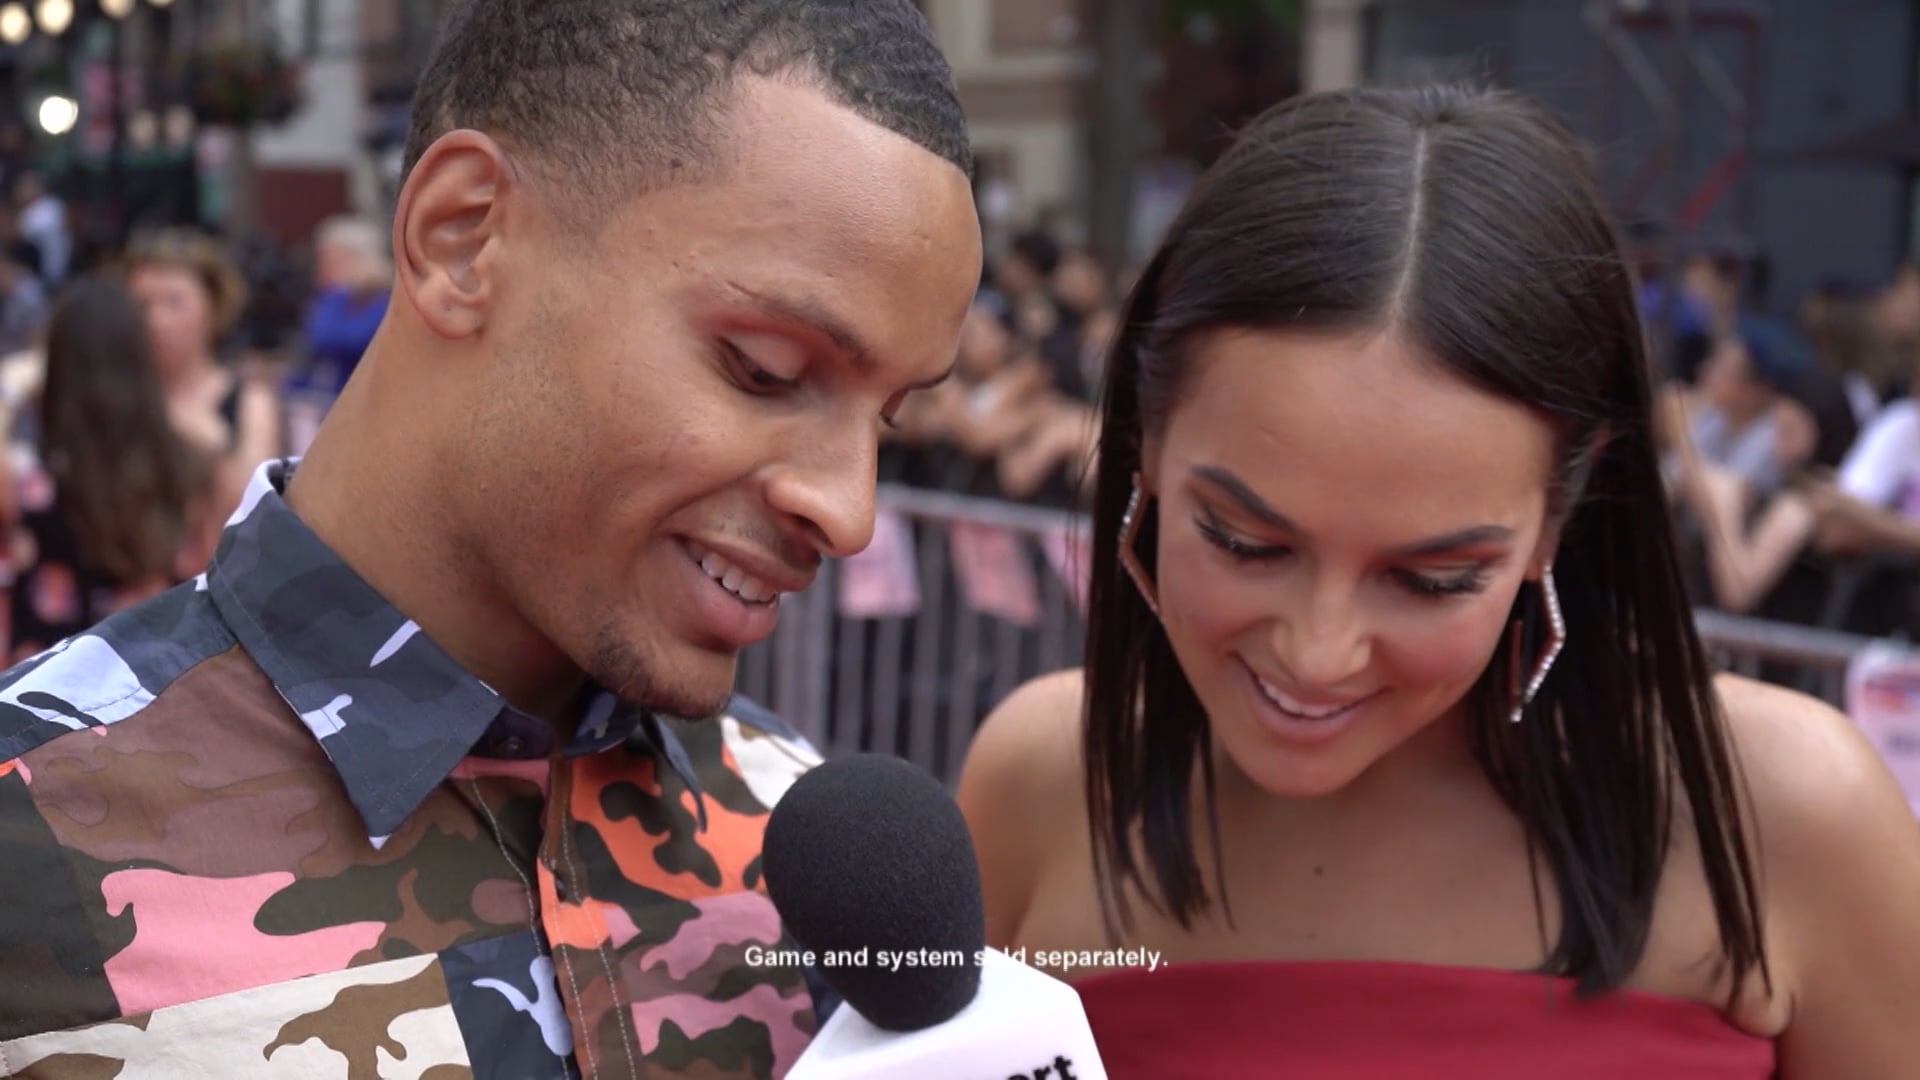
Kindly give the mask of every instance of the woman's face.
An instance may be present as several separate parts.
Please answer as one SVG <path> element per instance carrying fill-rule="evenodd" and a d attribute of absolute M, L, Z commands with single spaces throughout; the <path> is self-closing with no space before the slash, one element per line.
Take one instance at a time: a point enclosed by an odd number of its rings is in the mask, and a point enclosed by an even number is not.
<path fill-rule="evenodd" d="M 138 267 L 130 276 L 129 283 L 131 290 L 144 309 L 155 362 L 163 372 L 178 371 L 207 356 L 213 345 L 211 297 L 197 275 L 185 268 L 160 265 Z"/>
<path fill-rule="evenodd" d="M 1708 403 L 1725 413 L 1743 416 L 1764 404 L 1764 387 L 1753 376 L 1751 359 L 1744 346 L 1735 340 L 1725 340 L 1716 345 L 1703 363 L 1698 378 L 1702 395 Z"/>
<path fill-rule="evenodd" d="M 1208 714 L 1216 744 L 1247 777 L 1276 796 L 1310 798 L 1340 790 L 1453 709 L 1482 674 L 1509 625 L 1514 598 L 1525 579 L 1538 577 L 1553 547 L 1545 521 L 1553 444 L 1550 426 L 1530 410 L 1473 387 L 1390 335 L 1322 336 L 1252 331 L 1215 334 L 1198 348 L 1184 393 L 1146 457 L 1147 487 L 1159 500 L 1158 584 L 1160 611 L 1174 651 Z"/>

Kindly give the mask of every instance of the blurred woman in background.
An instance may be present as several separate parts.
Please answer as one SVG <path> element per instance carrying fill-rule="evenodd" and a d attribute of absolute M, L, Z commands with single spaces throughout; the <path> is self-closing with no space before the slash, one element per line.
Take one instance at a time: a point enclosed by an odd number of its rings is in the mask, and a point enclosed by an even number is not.
<path fill-rule="evenodd" d="M 37 452 L 15 482 L 7 560 L 12 582 L 9 610 L 11 659 L 27 657 L 87 628 L 117 610 L 195 575 L 207 562 L 221 522 L 210 507 L 207 462 L 174 428 L 148 346 L 148 329 L 140 307 L 118 282 L 96 277 L 73 282 L 57 304 L 47 333 L 47 374 L 40 404 Z"/>
<path fill-rule="evenodd" d="M 164 230 L 135 240 L 126 259 L 129 288 L 145 310 L 151 354 L 174 428 L 211 463 L 214 501 L 223 515 L 238 503 L 252 472 L 262 461 L 279 456 L 284 446 L 278 392 L 269 379 L 222 360 L 218 347 L 233 329 L 245 305 L 247 291 L 243 279 L 214 242 L 202 234 L 185 230 Z"/>

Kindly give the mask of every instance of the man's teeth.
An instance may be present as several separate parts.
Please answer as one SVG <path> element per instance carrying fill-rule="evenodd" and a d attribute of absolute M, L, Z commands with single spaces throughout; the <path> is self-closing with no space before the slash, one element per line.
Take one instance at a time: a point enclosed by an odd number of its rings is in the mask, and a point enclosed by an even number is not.
<path fill-rule="evenodd" d="M 728 591 L 750 603 L 765 603 L 779 595 L 773 587 L 755 578 L 717 554 L 697 547 L 695 553 L 699 564 L 706 574 Z"/>
<path fill-rule="evenodd" d="M 1256 681 L 1269 701 L 1283 711 L 1313 720 L 1323 720 L 1335 717 L 1349 710 L 1360 702 L 1356 701 L 1332 706 L 1311 706 L 1292 698 L 1264 679 L 1256 676 Z"/>

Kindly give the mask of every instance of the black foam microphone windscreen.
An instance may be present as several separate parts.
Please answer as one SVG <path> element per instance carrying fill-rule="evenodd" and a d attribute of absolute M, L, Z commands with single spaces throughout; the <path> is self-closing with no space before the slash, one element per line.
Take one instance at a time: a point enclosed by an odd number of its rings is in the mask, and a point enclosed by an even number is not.
<path fill-rule="evenodd" d="M 827 762 L 801 776 L 776 803 L 765 828 L 761 861 L 768 894 L 796 944 L 814 955 L 816 969 L 853 1009 L 879 1029 L 914 1032 L 946 1021 L 971 1002 L 979 990 L 985 934 L 979 870 L 967 825 L 951 796 L 931 774 L 896 757 L 867 754 Z"/>

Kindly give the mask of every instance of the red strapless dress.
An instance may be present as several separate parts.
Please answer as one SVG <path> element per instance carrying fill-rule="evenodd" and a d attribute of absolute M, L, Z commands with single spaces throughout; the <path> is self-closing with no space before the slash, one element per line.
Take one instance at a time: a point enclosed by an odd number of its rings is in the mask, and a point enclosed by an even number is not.
<path fill-rule="evenodd" d="M 1777 1073 L 1773 1041 L 1743 1033 L 1706 1005 L 1630 990 L 1583 1003 L 1573 998 L 1571 981 L 1526 974 L 1403 963 L 1323 962 L 1196 963 L 1105 973 L 1076 982 L 1106 1069 L 1113 1080 L 1286 1077 L 1336 1080 L 1766 1080 Z"/>

